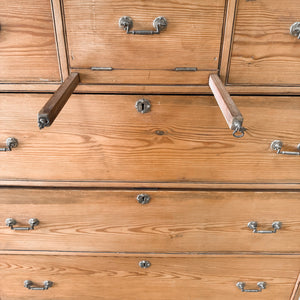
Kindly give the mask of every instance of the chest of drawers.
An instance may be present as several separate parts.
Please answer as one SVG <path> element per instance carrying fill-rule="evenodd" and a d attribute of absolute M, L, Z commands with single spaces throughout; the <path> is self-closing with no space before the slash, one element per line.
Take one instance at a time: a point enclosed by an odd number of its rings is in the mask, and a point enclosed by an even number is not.
<path fill-rule="evenodd" d="M 101 1 L 55 0 L 38 2 L 16 0 L 12 5 L 8 0 L 0 11 L 1 34 L 6 36 L 0 44 L 0 59 L 3 63 L 0 73 L 0 148 L 0 222 L 0 300 L 47 299 L 163 300 L 266 299 L 290 300 L 300 269 L 300 246 L 299 193 L 300 173 L 299 150 L 300 106 L 297 83 L 298 40 L 289 31 L 297 16 L 296 2 L 291 0 L 287 8 L 269 1 L 224 0 L 202 1 Z M 281 36 L 283 47 L 279 49 L 271 47 Z M 21 12 L 17 15 L 12 13 L 13 7 Z M 55 94 L 48 93 L 60 86 Z"/>

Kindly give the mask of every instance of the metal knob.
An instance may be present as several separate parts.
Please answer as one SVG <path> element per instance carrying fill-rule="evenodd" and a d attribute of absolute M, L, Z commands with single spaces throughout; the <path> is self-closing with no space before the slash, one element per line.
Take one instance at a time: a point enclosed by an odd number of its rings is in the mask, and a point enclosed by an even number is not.
<path fill-rule="evenodd" d="M 246 284 L 243 282 L 237 282 L 236 285 L 242 292 L 262 292 L 263 289 L 266 289 L 266 282 L 258 282 L 257 285 L 259 288 L 260 289 L 245 289 Z"/>
<path fill-rule="evenodd" d="M 143 114 L 149 112 L 151 108 L 151 104 L 149 100 L 145 99 L 139 99 L 136 103 L 135 105 L 136 109 L 138 112 Z"/>
<path fill-rule="evenodd" d="M 150 267 L 151 265 L 151 263 L 150 262 L 146 260 L 143 260 L 139 262 L 139 265 L 140 267 L 145 269 Z"/>
<path fill-rule="evenodd" d="M 141 205 L 148 204 L 150 201 L 151 197 L 147 194 L 139 194 L 137 197 L 137 199 L 138 203 L 143 204 Z"/>
<path fill-rule="evenodd" d="M 10 151 L 13 149 L 11 148 L 16 148 L 18 145 L 18 141 L 17 139 L 13 137 L 9 137 L 8 139 L 7 137 L 6 143 L 6 147 L 2 148 L 0 148 L 0 151 Z"/>
<path fill-rule="evenodd" d="M 12 218 L 9 218 L 5 220 L 6 226 L 10 227 L 13 230 L 34 230 L 35 226 L 39 225 L 39 220 L 37 218 L 33 218 L 29 219 L 28 224 L 31 226 L 29 227 L 15 227 L 13 226 L 17 224 L 17 222 L 16 220 Z"/>
<path fill-rule="evenodd" d="M 299 40 L 300 38 L 300 22 L 296 22 L 292 25 L 291 25 L 290 29 L 290 33 L 292 36 L 296 36 Z"/>
<path fill-rule="evenodd" d="M 24 287 L 30 290 L 47 290 L 51 287 L 52 287 L 54 283 L 51 281 L 44 281 L 43 286 L 40 287 L 36 286 L 38 287 L 33 286 L 34 284 L 33 282 L 29 280 L 25 280 L 24 283 Z"/>

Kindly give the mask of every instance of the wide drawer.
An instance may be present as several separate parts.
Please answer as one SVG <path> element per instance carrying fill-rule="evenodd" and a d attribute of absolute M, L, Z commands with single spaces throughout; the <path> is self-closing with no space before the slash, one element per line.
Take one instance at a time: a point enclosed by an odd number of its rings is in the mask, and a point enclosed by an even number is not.
<path fill-rule="evenodd" d="M 224 0 L 212 0 L 208 2 L 204 0 L 162 1 L 157 0 L 145 1 L 130 0 L 125 3 L 119 0 L 109 1 L 102 0 L 96 1 L 64 0 L 64 8 L 69 54 L 70 66 L 72 70 L 80 71 L 82 83 L 95 84 L 148 84 L 169 85 L 180 84 L 184 85 L 195 84 L 199 85 L 208 84 L 208 76 L 210 72 L 218 70 L 219 55 L 224 14 Z M 158 17 L 164 17 L 167 21 L 167 27 L 158 34 L 144 34 L 154 30 L 152 23 Z M 134 30 L 136 34 L 128 34 L 118 25 L 121 17 L 131 17 L 133 25 L 130 31 Z M 142 31 L 143 35 L 137 34 Z M 191 71 L 186 70 L 191 67 Z"/>
<path fill-rule="evenodd" d="M 300 105 L 300 97 L 233 97 L 244 116 L 244 126 L 248 128 L 244 137 L 240 139 L 233 138 L 213 96 L 168 96 L 108 95 L 73 95 L 52 126 L 39 131 L 36 121 L 36 115 L 49 96 L 30 94 L 2 94 L 0 98 L 1 120 L 0 136 L 4 147 L 6 138 L 13 137 L 18 138 L 19 146 L 11 151 L 0 153 L 0 181 L 4 184 L 42 184 L 47 185 L 66 184 L 106 186 L 110 184 L 124 185 L 157 186 L 161 184 L 172 186 L 199 186 L 203 184 L 268 184 L 269 188 L 276 184 L 300 184 L 300 166 L 299 155 L 281 155 L 270 149 L 270 144 L 275 140 L 281 140 L 284 144 L 282 150 L 298 151 L 296 147 L 299 143 Z M 137 112 L 135 105 L 137 100 L 143 98 L 150 99 L 151 111 L 144 114 Z"/>
<path fill-rule="evenodd" d="M 293 0 L 279 1 L 266 0 L 256 1 L 248 1 L 242 0 L 237 3 L 237 8 L 233 39 L 228 84 L 249 85 L 275 85 L 280 86 L 284 85 L 299 86 L 300 76 L 299 72 L 300 64 L 300 41 L 297 37 L 290 34 L 290 28 L 295 22 L 299 22 L 300 7 L 298 1 Z M 298 36 L 300 33 L 300 22 L 298 28 Z"/>
<path fill-rule="evenodd" d="M 138 191 L 116 190 L 22 189 L 0 189 L 0 250 L 39 250 L 123 252 L 237 252 L 274 252 L 278 253 L 299 252 L 300 230 L 299 212 L 300 206 L 298 192 L 265 192 L 185 191 L 158 191 L 148 190 Z M 40 222 L 31 230 L 23 230 L 30 227 L 28 221 L 35 218 Z M 15 220 L 14 230 L 9 229 L 8 218 Z M 247 226 L 251 222 L 257 222 L 257 227 Z M 271 225 L 275 222 L 279 226 Z M 255 228 L 259 232 L 253 232 Z M 137 201 L 138 196 L 141 203 Z"/>
<path fill-rule="evenodd" d="M 1 27 L 0 32 L 0 83 L 39 82 L 37 83 L 60 82 L 59 68 L 58 64 L 50 4 L 50 0 L 33 1 L 35 0 L 1 0 L 0 23 Z"/>
<path fill-rule="evenodd" d="M 105 257 L 98 256 L 76 256 L 2 255 L 0 266 L 1 275 L 0 284 L 0 295 L 2 300 L 37 299 L 86 299 L 90 300 L 95 299 L 115 300 L 120 299 L 167 300 L 176 299 L 180 300 L 185 299 L 197 300 L 202 299 L 239 299 L 249 299 L 278 300 L 288 299 L 292 292 L 300 266 L 300 260 L 299 256 L 211 256 L 159 257 L 151 255 L 146 257 L 142 256 L 120 257 L 109 256 Z M 43 281 L 52 281 L 54 285 L 47 290 L 30 290 L 23 286 L 26 280 L 32 281 L 32 287 L 43 287 Z M 244 283 L 246 290 L 259 290 L 257 283 L 264 282 L 264 289 L 260 292 L 243 292 L 235 285 L 239 282 Z M 139 263 L 144 261 L 148 262 L 152 265 L 145 269 L 140 267 Z"/>

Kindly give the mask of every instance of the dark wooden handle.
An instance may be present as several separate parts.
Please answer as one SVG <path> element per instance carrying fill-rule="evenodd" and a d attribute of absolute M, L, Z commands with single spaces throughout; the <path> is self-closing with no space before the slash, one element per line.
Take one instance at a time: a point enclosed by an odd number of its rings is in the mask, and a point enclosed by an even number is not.
<path fill-rule="evenodd" d="M 234 102 L 217 74 L 212 74 L 209 78 L 209 85 L 219 106 L 224 117 L 230 129 L 234 131 L 233 135 L 236 137 L 242 137 L 246 129 L 242 127 L 243 121 L 243 117 L 241 113 Z M 242 134 L 235 134 L 239 132 Z"/>
<path fill-rule="evenodd" d="M 65 81 L 58 89 L 53 95 L 39 112 L 38 115 L 38 125 L 40 129 L 51 126 L 54 121 L 70 97 L 80 81 L 79 74 L 77 73 L 71 73 L 69 77 Z"/>

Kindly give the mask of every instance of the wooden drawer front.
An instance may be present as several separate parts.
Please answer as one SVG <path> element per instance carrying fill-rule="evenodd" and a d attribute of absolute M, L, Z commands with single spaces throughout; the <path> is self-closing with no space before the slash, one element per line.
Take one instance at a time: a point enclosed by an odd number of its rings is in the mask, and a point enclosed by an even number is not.
<path fill-rule="evenodd" d="M 261 299 L 265 300 L 284 299 L 289 299 L 300 267 L 300 260 L 299 256 L 270 257 L 266 256 L 220 256 L 158 257 L 153 256 L 147 257 L 140 256 L 132 257 L 62 256 L 16 255 L 2 255 L 0 265 L 1 276 L 0 283 L 0 295 L 2 300 L 36 299 L 103 299 L 108 300 L 125 299 L 132 300 L 136 299 L 151 300 L 191 299 L 195 300 L 202 299 L 216 300 L 223 299 Z M 45 291 L 34 291 L 28 290 L 23 286 L 24 280 L 30 280 L 39 286 L 46 280 L 54 282 L 53 287 Z M 257 282 L 266 281 L 266 289 L 256 293 L 240 291 L 236 286 L 236 282 L 245 282 L 247 289 L 257 289 Z M 152 264 L 149 268 L 143 269 L 139 267 L 139 262 L 146 259 Z"/>
<path fill-rule="evenodd" d="M 300 229 L 299 212 L 300 208 L 298 192 L 198 192 L 194 191 L 186 192 L 160 191 L 128 191 L 122 190 L 100 191 L 94 190 L 2 189 L 0 195 L 0 237 L 2 250 L 36 250 L 134 252 L 238 252 L 299 252 Z M 31 218 L 37 218 L 40 223 L 31 231 L 15 231 L 6 226 L 4 221 L 8 218 L 14 218 L 17 222 L 16 227 L 29 226 L 27 221 Z M 270 234 L 255 233 L 247 226 L 250 221 L 257 222 L 257 230 L 273 231 L 272 224 L 276 220 L 282 223 L 281 227 L 276 233 Z M 138 194 L 148 194 L 151 199 L 149 203 L 142 205 L 137 202 Z"/>
<path fill-rule="evenodd" d="M 232 84 L 261 85 L 295 85 L 299 86 L 300 76 L 299 72 L 300 64 L 300 41 L 294 36 L 290 35 L 289 31 L 292 24 L 299 21 L 300 9 L 298 1 L 293 0 L 279 1 L 266 0 L 254 1 L 239 0 L 238 4 L 232 48 L 232 53 L 228 83 Z"/>
<path fill-rule="evenodd" d="M 160 183 L 176 186 L 180 183 L 188 187 L 199 184 L 234 183 L 258 183 L 279 184 L 300 183 L 299 172 L 299 156 L 280 155 L 270 149 L 270 145 L 273 140 L 280 139 L 284 144 L 283 148 L 295 151 L 299 142 L 300 102 L 299 97 L 233 97 L 245 118 L 244 125 L 249 129 L 243 138 L 237 139 L 233 137 L 213 97 L 209 96 L 149 96 L 127 95 L 73 95 L 51 127 L 39 131 L 35 117 L 50 95 L 25 95 L 1 94 L 0 99 L 0 108 L 2 112 L 0 116 L 1 128 L 0 134 L 3 147 L 7 137 L 16 137 L 19 141 L 19 146 L 10 152 L 0 152 L 0 179 L 3 184 L 15 184 L 16 180 L 32 186 L 37 181 L 44 181 L 44 185 L 53 185 L 53 182 L 67 182 L 106 186 L 112 183 L 131 186 L 138 183 L 144 186 L 152 185 L 157 187 Z M 136 112 L 135 103 L 140 97 L 151 100 L 151 112 L 143 114 Z"/>
<path fill-rule="evenodd" d="M 102 0 L 96 1 L 64 0 L 64 6 L 70 61 L 71 68 L 81 72 L 81 83 L 126 84 L 207 84 L 209 73 L 218 69 L 219 54 L 224 12 L 224 0 L 213 0 L 209 1 L 203 0 L 163 1 L 156 0 L 146 1 L 129 0 L 125 2 L 117 0 L 111 1 Z M 127 34 L 119 25 L 119 19 L 124 16 L 130 16 L 133 21 L 133 30 L 153 30 L 152 22 L 156 17 L 163 16 L 168 20 L 167 28 L 159 34 L 147 35 Z M 197 68 L 197 72 L 176 72 L 174 68 L 185 68 L 187 67 Z M 113 68 L 113 71 L 92 71 L 91 67 Z"/>
<path fill-rule="evenodd" d="M 57 58 L 51 12 L 50 1 L 46 0 L 37 1 L 33 0 L 1 0 L 0 21 L 1 28 L 0 33 L 0 82 L 6 83 L 11 82 L 37 82 L 42 83 L 54 81 L 60 81 L 59 70 Z"/>

